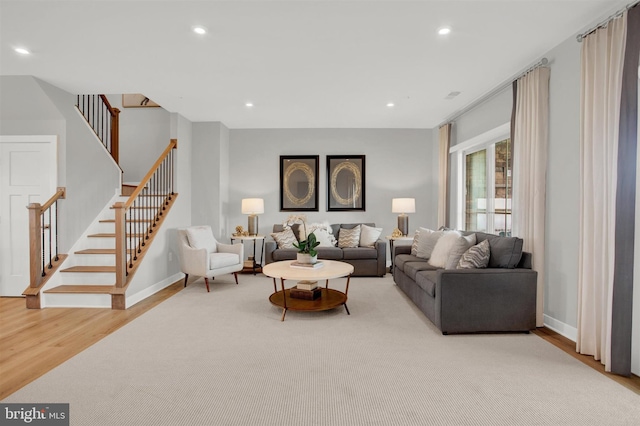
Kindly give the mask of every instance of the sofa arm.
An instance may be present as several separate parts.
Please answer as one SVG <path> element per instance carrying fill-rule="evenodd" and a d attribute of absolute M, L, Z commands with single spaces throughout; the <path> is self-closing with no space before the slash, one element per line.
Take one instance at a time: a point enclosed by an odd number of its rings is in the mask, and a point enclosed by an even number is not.
<path fill-rule="evenodd" d="M 387 246 L 386 241 L 381 240 L 377 240 L 374 245 L 377 251 L 377 276 L 384 276 L 386 273 L 386 248 Z"/>
<path fill-rule="evenodd" d="M 265 260 L 265 265 L 269 264 L 274 262 L 273 257 L 273 253 L 277 248 L 277 243 L 274 241 L 266 241 L 264 246 L 265 254 L 264 258 Z"/>
<path fill-rule="evenodd" d="M 504 331 L 526 331 L 536 328 L 537 271 L 525 269 L 509 269 L 490 268 L 490 269 L 438 270 L 436 285 L 436 319 L 440 324 L 436 324 L 444 334 L 453 333 Z"/>

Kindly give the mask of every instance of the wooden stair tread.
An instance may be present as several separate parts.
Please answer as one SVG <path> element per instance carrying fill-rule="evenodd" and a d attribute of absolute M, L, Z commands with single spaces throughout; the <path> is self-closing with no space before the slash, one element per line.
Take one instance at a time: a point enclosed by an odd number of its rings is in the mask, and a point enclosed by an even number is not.
<path fill-rule="evenodd" d="M 86 249 L 74 252 L 76 253 L 74 254 L 115 254 L 115 249 L 113 248 L 108 248 L 104 249 Z"/>
<path fill-rule="evenodd" d="M 97 234 L 92 234 L 88 235 L 88 237 L 93 238 L 115 238 L 115 233 L 99 233 Z M 141 233 L 135 234 L 130 234 L 126 233 L 127 237 L 132 236 L 137 237 L 141 237 L 145 235 L 146 234 L 139 234 Z"/>
<path fill-rule="evenodd" d="M 75 266 L 61 270 L 61 272 L 80 272 L 101 273 L 115 273 L 116 271 L 115 266 Z"/>
<path fill-rule="evenodd" d="M 44 293 L 58 293 L 89 294 L 111 294 L 115 286 L 113 285 L 62 285 L 44 291 Z"/>
<path fill-rule="evenodd" d="M 133 220 L 126 220 L 127 223 L 131 222 L 136 223 L 153 222 L 153 219 L 135 219 Z M 104 220 L 100 220 L 99 223 L 115 223 L 115 219 L 102 219 Z"/>

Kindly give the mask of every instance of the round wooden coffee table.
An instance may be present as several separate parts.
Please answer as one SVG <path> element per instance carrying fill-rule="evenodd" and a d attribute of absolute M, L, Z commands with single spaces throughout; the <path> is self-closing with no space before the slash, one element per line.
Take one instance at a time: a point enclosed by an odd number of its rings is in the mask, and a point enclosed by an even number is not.
<path fill-rule="evenodd" d="M 284 321 L 287 310 L 306 311 L 321 311 L 333 309 L 344 304 L 346 312 L 350 315 L 346 302 L 350 279 L 355 267 L 347 263 L 329 260 L 320 260 L 324 266 L 316 269 L 292 268 L 291 264 L 295 261 L 283 261 L 271 263 L 263 267 L 263 274 L 273 278 L 274 292 L 269 298 L 272 304 L 283 309 L 281 321 Z M 297 299 L 290 296 L 290 289 L 285 289 L 285 280 L 310 281 L 326 280 L 325 287 L 321 289 L 322 295 L 317 299 L 313 300 Z M 329 279 L 347 277 L 346 287 L 344 292 L 328 288 Z M 276 279 L 280 279 L 281 290 L 277 289 Z"/>

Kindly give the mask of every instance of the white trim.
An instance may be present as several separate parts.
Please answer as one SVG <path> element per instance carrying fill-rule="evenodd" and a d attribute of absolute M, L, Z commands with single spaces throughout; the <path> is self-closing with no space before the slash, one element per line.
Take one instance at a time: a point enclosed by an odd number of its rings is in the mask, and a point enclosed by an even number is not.
<path fill-rule="evenodd" d="M 489 145 L 493 143 L 498 142 L 503 139 L 505 135 L 510 135 L 511 123 L 508 122 L 488 131 L 451 147 L 449 152 L 452 153 L 462 150 L 467 150 L 477 146 L 479 150 L 480 145 Z"/>
<path fill-rule="evenodd" d="M 545 314 L 544 317 L 544 326 L 573 341 L 576 342 L 577 338 L 577 328 L 564 323 L 560 321 Z"/>
<path fill-rule="evenodd" d="M 163 289 L 184 278 L 185 275 L 182 273 L 177 273 L 151 286 L 145 288 L 139 292 L 130 296 L 126 297 L 125 305 L 127 309 L 139 302 L 162 290 Z"/>

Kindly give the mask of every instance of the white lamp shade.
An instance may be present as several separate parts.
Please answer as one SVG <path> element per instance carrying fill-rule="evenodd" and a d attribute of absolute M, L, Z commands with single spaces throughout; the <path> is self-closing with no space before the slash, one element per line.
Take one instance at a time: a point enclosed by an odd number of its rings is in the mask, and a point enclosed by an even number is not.
<path fill-rule="evenodd" d="M 242 214 L 249 214 L 251 215 L 264 213 L 264 200 L 259 198 L 250 198 L 246 199 L 242 199 L 242 203 L 241 210 Z"/>
<path fill-rule="evenodd" d="M 393 198 L 392 201 L 392 213 L 415 213 L 415 198 Z"/>

